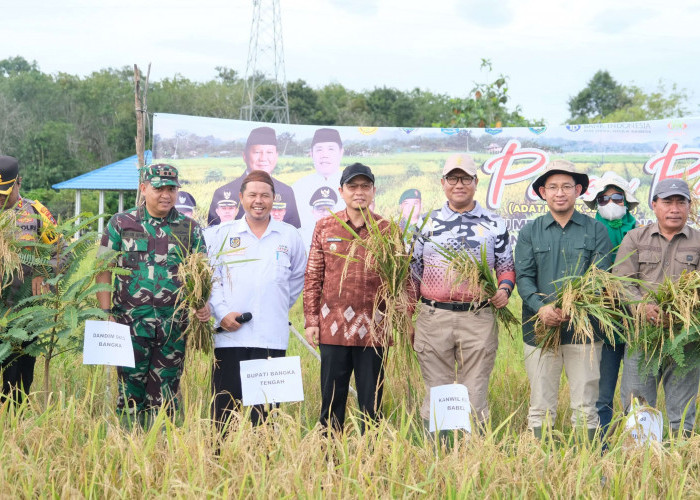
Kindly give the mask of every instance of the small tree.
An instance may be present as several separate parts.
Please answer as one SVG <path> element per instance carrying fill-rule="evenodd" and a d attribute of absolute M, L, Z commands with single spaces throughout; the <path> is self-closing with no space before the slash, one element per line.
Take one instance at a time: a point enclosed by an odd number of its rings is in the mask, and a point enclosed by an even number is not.
<path fill-rule="evenodd" d="M 683 116 L 687 112 L 686 108 L 688 97 L 686 89 L 680 89 L 673 83 L 668 90 L 663 81 L 659 81 L 657 89 L 647 93 L 639 87 L 634 85 L 622 85 L 615 81 L 607 71 L 598 71 L 581 91 L 568 101 L 570 114 L 569 123 L 596 123 L 661 119 Z"/>
<path fill-rule="evenodd" d="M 96 252 L 97 232 L 88 229 L 99 217 L 81 213 L 78 224 L 75 217 L 58 223 L 57 228 L 47 228 L 56 232 L 56 241 L 52 244 L 40 242 L 27 242 L 22 260 L 43 275 L 50 288 L 48 292 L 22 300 L 6 312 L 0 320 L 0 329 L 3 333 L 0 345 L 0 355 L 3 359 L 19 348 L 24 341 L 33 342 L 24 349 L 28 355 L 44 355 L 44 391 L 47 402 L 50 392 L 50 366 L 53 359 L 63 352 L 80 349 L 81 345 L 80 327 L 87 319 L 106 319 L 106 315 L 96 304 L 96 291 L 111 291 L 112 284 L 95 284 L 96 274 L 108 269 L 117 273 L 129 273 L 124 270 L 110 267 L 118 253 L 112 251 L 104 253 Z"/>
<path fill-rule="evenodd" d="M 449 121 L 435 124 L 436 126 L 465 128 L 472 127 L 491 127 L 526 126 L 543 125 L 543 120 L 529 120 L 522 116 L 520 107 L 516 106 L 513 111 L 509 111 L 506 105 L 510 98 L 508 94 L 507 76 L 501 75 L 491 83 L 476 83 L 470 92 L 469 97 L 465 99 L 457 98 L 448 100 L 452 110 L 452 115 Z M 480 68 L 490 75 L 492 68 L 492 62 L 487 59 L 482 59 Z"/>

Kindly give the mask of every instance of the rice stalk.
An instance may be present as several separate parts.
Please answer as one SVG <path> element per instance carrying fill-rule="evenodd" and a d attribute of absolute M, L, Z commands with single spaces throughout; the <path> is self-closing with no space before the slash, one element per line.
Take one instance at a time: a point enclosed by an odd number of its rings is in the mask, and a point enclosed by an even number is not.
<path fill-rule="evenodd" d="M 23 275 L 23 271 L 21 257 L 21 249 L 15 211 L 11 209 L 1 210 L 0 212 L 0 297 L 2 297 L 3 290 L 9 286 L 15 278 L 22 279 Z"/>
<path fill-rule="evenodd" d="M 394 218 L 378 221 L 363 211 L 363 216 L 368 233 L 367 237 L 363 238 L 344 221 L 334 215 L 339 222 L 351 235 L 348 255 L 333 254 L 346 260 L 341 277 L 341 289 L 351 262 L 358 262 L 357 251 L 361 246 L 365 251 L 364 265 L 366 269 L 379 275 L 381 283 L 376 293 L 373 308 L 373 316 L 375 320 L 370 331 L 373 341 L 378 344 L 387 345 L 392 336 L 401 357 L 409 364 L 414 356 L 410 332 L 412 332 L 412 315 L 415 305 L 411 291 L 412 285 L 410 263 L 414 244 L 407 244 L 411 229 L 409 224 L 404 229 Z"/>
<path fill-rule="evenodd" d="M 556 298 L 551 305 L 562 310 L 562 317 L 570 319 L 564 324 L 573 329 L 572 343 L 592 343 L 596 341 L 596 331 L 599 330 L 611 344 L 615 346 L 615 331 L 627 331 L 631 318 L 621 304 L 626 303 L 625 285 L 632 279 L 616 276 L 592 264 L 581 276 L 566 277 L 555 281 Z M 557 350 L 561 342 L 562 325 L 546 326 L 537 315 L 534 327 L 536 344 L 543 349 Z"/>
<path fill-rule="evenodd" d="M 200 350 L 209 356 L 213 351 L 213 331 L 209 322 L 203 322 L 196 318 L 196 311 L 205 307 L 211 295 L 213 283 L 213 272 L 206 254 L 198 252 L 190 252 L 178 266 L 178 277 L 182 283 L 178 297 L 178 310 L 187 309 L 188 325 L 183 334 L 187 336 L 187 350 Z"/>
<path fill-rule="evenodd" d="M 433 241 L 432 242 L 437 248 L 438 253 L 444 258 L 447 266 L 446 278 L 449 282 L 452 292 L 466 283 L 474 302 L 480 303 L 488 300 L 498 292 L 499 284 L 493 270 L 488 262 L 486 245 L 481 245 L 480 259 L 467 249 L 455 250 L 440 245 Z M 496 308 L 493 304 L 489 303 L 494 314 L 501 327 L 512 332 L 520 326 L 520 322 L 508 307 Z"/>
<path fill-rule="evenodd" d="M 636 308 L 634 318 L 635 328 L 627 340 L 631 348 L 644 351 L 646 360 L 642 373 L 652 373 L 667 362 L 675 361 L 681 374 L 700 364 L 700 355 L 692 344 L 700 343 L 700 273 L 694 270 L 688 271 L 684 270 L 678 278 L 666 277 L 655 291 L 649 290 L 641 304 Z M 659 317 L 656 323 L 648 322 L 645 304 L 656 304 L 659 308 Z"/>
<path fill-rule="evenodd" d="M 691 190 L 690 200 L 689 205 L 689 212 L 688 219 L 698 228 L 700 228 L 700 198 Z"/>

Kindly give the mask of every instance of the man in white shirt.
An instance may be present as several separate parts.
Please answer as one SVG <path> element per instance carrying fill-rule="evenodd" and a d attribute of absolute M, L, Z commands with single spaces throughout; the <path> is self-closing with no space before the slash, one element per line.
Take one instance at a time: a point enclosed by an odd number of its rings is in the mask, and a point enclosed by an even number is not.
<path fill-rule="evenodd" d="M 340 165 L 344 152 L 341 138 L 337 130 L 329 128 L 321 128 L 316 130 L 312 139 L 310 154 L 314 164 L 315 172 L 298 180 L 292 187 L 298 201 L 297 206 L 301 223 L 302 236 L 307 249 L 310 247 L 313 231 L 318 218 L 314 217 L 312 199 L 315 193 L 321 188 L 326 188 L 335 193 L 340 183 L 341 170 Z M 336 212 L 345 208 L 344 201 L 336 196 L 336 201 L 330 208 L 330 212 Z M 322 216 L 327 216 L 329 212 L 325 211 Z"/>
<path fill-rule="evenodd" d="M 210 301 L 218 333 L 214 337 L 216 362 L 213 373 L 212 383 L 215 396 L 212 411 L 217 426 L 221 429 L 229 418 L 231 412 L 239 408 L 242 398 L 240 374 L 240 361 L 285 356 L 289 338 L 288 312 L 302 291 L 306 259 L 303 242 L 296 228 L 286 223 L 275 220 L 271 216 L 275 196 L 273 180 L 265 171 L 253 171 L 242 181 L 239 198 L 245 214 L 243 218 L 216 226 L 206 232 L 210 259 L 215 267 L 214 284 Z M 251 415 L 252 425 L 259 425 L 266 417 L 262 404 L 255 407 Z M 243 313 L 251 313 L 251 319 L 244 321 Z"/>

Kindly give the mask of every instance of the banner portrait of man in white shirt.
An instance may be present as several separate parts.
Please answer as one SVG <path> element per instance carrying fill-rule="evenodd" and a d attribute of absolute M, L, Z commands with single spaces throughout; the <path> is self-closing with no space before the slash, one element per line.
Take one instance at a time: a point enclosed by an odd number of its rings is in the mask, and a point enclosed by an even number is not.
<path fill-rule="evenodd" d="M 330 128 L 321 128 L 316 130 L 312 139 L 310 154 L 314 164 L 315 172 L 300 179 L 292 185 L 296 197 L 301 225 L 302 236 L 307 249 L 310 247 L 311 239 L 315 225 L 318 218 L 314 216 L 314 205 L 311 200 L 320 188 L 327 188 L 335 194 L 340 181 L 341 172 L 340 165 L 344 151 L 342 141 L 337 130 Z M 335 202 L 331 205 L 326 204 L 329 210 L 324 211 L 323 216 L 336 212 L 346 207 L 342 198 L 335 196 Z"/>

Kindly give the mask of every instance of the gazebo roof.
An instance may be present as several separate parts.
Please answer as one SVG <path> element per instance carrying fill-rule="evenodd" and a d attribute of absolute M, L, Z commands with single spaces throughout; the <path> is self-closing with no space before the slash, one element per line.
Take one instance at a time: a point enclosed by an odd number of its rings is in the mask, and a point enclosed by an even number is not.
<path fill-rule="evenodd" d="M 53 185 L 53 189 L 100 190 L 124 191 L 138 189 L 139 179 L 137 164 L 137 155 L 135 155 L 96 169 L 71 179 Z M 150 150 L 146 150 L 144 157 L 146 166 L 152 162 L 152 154 Z"/>

